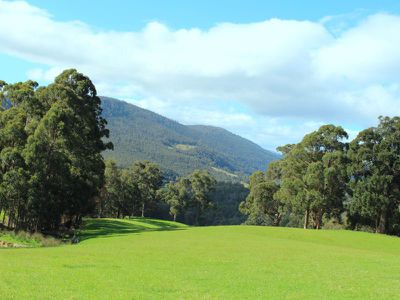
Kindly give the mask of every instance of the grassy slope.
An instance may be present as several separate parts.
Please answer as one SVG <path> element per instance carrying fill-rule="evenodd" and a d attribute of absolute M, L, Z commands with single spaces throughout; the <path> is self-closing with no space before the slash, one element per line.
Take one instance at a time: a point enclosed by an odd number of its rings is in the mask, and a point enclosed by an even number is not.
<path fill-rule="evenodd" d="M 299 229 L 241 226 L 202 227 L 191 228 L 169 222 L 150 220 L 119 221 L 108 219 L 89 221 L 87 230 L 82 233 L 83 240 L 80 244 L 53 248 L 15 249 L 0 249 L 0 294 L 3 299 L 11 298 L 48 299 L 60 298 L 123 299 L 317 299 L 396 299 L 400 293 L 400 238 L 345 231 L 307 231 Z"/>

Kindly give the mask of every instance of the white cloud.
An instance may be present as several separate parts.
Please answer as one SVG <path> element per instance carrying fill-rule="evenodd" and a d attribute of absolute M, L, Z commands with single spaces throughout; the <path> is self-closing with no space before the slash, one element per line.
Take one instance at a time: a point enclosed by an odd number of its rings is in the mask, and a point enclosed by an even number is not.
<path fill-rule="evenodd" d="M 366 18 L 358 26 L 351 28 L 346 31 L 332 43 L 321 48 L 316 55 L 315 63 L 315 67 L 323 78 L 330 79 L 341 79 L 350 80 L 352 83 L 362 85 L 388 81 L 395 81 L 399 78 L 400 57 L 399 53 L 400 47 L 400 36 L 398 33 L 400 29 L 400 17 L 386 14 L 377 14 Z"/>
<path fill-rule="evenodd" d="M 63 70 L 63 68 L 59 67 L 52 67 L 50 68 L 45 70 L 40 68 L 37 68 L 28 70 L 27 75 L 30 79 L 40 81 L 50 82 L 53 81 L 56 76 L 60 74 Z"/>
<path fill-rule="evenodd" d="M 24 2 L 0 1 L 0 51 L 30 61 L 46 65 L 48 69 L 35 69 L 27 72 L 31 78 L 41 81 L 48 81 L 64 68 L 74 67 L 87 74 L 93 79 L 100 94 L 117 97 L 137 99 L 136 103 L 185 123 L 205 123 L 222 126 L 252 139 L 264 146 L 271 147 L 288 142 L 323 123 L 329 122 L 349 124 L 353 128 L 374 124 L 378 115 L 400 114 L 400 90 L 398 84 L 400 74 L 400 16 L 385 14 L 377 14 L 365 17 L 355 24 L 346 21 L 346 16 L 326 18 L 319 22 L 272 19 L 257 23 L 243 24 L 221 23 L 207 30 L 193 28 L 175 30 L 156 22 L 149 23 L 143 30 L 134 32 L 99 31 L 79 21 L 59 22 L 45 11 Z M 248 110 L 237 110 L 238 104 Z"/>

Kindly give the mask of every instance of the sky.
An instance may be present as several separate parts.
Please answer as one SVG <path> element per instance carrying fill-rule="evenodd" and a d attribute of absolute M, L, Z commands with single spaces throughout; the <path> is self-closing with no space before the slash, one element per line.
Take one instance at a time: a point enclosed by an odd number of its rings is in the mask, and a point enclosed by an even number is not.
<path fill-rule="evenodd" d="M 222 127 L 251 140 L 267 149 L 274 150 L 277 146 L 300 141 L 303 135 L 327 123 L 343 126 L 353 139 L 361 129 L 376 125 L 379 115 L 400 116 L 400 1 L 298 1 L 210 0 L 194 1 L 172 0 L 123 1 L 114 0 L 80 1 L 76 0 L 62 1 L 47 0 L 9 1 L 0 0 L 0 78 L 10 83 L 32 79 L 43 85 L 49 84 L 65 68 L 74 68 L 90 77 L 95 84 L 99 95 L 122 99 L 185 124 L 202 124 Z"/>

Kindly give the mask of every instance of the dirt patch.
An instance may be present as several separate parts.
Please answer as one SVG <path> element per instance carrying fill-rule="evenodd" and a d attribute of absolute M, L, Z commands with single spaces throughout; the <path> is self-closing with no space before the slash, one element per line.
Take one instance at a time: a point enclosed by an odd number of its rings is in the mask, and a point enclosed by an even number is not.
<path fill-rule="evenodd" d="M 10 242 L 2 241 L 0 241 L 0 248 L 23 248 L 28 246 L 20 244 Z"/>

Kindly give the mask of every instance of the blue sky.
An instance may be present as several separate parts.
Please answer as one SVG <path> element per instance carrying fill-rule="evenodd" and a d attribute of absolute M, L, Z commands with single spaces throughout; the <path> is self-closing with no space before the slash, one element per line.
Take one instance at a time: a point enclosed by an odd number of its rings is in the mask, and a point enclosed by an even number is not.
<path fill-rule="evenodd" d="M 331 1 L 311 0 L 298 1 L 294 0 L 266 1 L 258 0 L 220 0 L 216 1 L 210 0 L 195 1 L 179 0 L 149 0 L 145 1 L 133 0 L 97 0 L 95 4 L 91 1 L 74 0 L 66 1 L 42 0 L 34 0 L 28 2 L 34 5 L 48 10 L 57 20 L 66 21 L 77 19 L 99 28 L 117 30 L 137 30 L 142 28 L 150 21 L 158 21 L 166 24 L 174 28 L 180 28 L 197 27 L 206 29 L 222 22 L 245 23 L 257 22 L 272 18 L 277 18 L 303 20 L 312 20 L 316 21 L 326 16 L 347 14 L 359 11 L 367 13 L 384 12 L 398 13 L 400 9 L 400 1 L 342 0 Z"/>
<path fill-rule="evenodd" d="M 186 124 L 204 124 L 220 126 L 252 140 L 266 148 L 273 149 L 282 144 L 296 142 L 306 133 L 325 123 L 342 124 L 353 138 L 361 128 L 375 125 L 378 116 L 399 114 L 400 88 L 400 39 L 398 35 L 400 28 L 400 1 L 394 1 L 184 1 L 107 1 L 69 1 L 35 0 L 26 2 L 0 1 L 0 78 L 9 82 L 21 81 L 30 78 L 47 85 L 63 68 L 74 67 L 90 76 L 97 86 L 99 94 L 120 98 L 157 112 Z"/>

